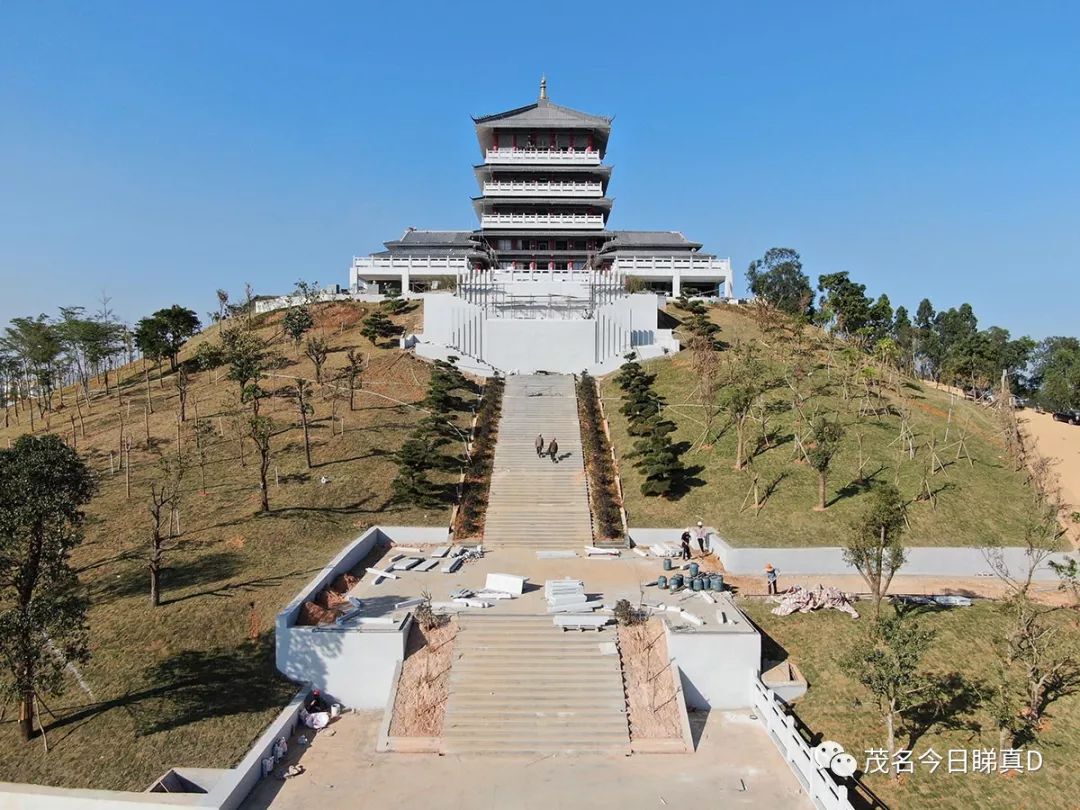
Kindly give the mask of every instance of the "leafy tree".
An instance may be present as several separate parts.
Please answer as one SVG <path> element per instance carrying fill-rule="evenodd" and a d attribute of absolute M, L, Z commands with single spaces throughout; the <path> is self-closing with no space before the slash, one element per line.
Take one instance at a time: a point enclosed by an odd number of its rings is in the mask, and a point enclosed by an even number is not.
<path fill-rule="evenodd" d="M 20 359 L 26 372 L 33 377 L 37 387 L 40 412 L 51 407 L 51 398 L 56 382 L 58 361 L 63 350 L 63 344 L 55 328 L 43 313 L 35 318 L 21 317 L 12 319 L 11 325 L 6 329 L 2 345 Z M 26 395 L 31 396 L 29 389 Z"/>
<path fill-rule="evenodd" d="M 283 320 L 283 328 L 287 335 L 292 339 L 294 346 L 298 347 L 304 335 L 314 327 L 314 320 L 309 309 L 305 305 L 289 309 Z"/>
<path fill-rule="evenodd" d="M 803 316 L 811 311 L 814 296 L 808 276 L 802 271 L 802 264 L 798 252 L 789 248 L 775 247 L 767 250 L 763 257 L 750 262 L 746 275 L 750 291 L 771 306 L 795 316 Z"/>
<path fill-rule="evenodd" d="M 817 510 L 823 512 L 826 508 L 826 499 L 827 477 L 831 463 L 838 450 L 844 434 L 844 428 L 838 421 L 820 417 L 814 421 L 811 430 L 811 441 L 806 450 L 806 455 L 809 465 L 818 472 L 818 501 Z"/>
<path fill-rule="evenodd" d="M 869 309 L 867 324 L 864 328 L 868 343 L 872 345 L 885 338 L 890 336 L 892 331 L 894 314 L 889 297 L 883 293 Z"/>
<path fill-rule="evenodd" d="M 927 695 L 934 687 L 933 679 L 920 670 L 920 664 L 934 637 L 934 631 L 921 629 L 916 621 L 897 612 L 890 616 L 875 619 L 869 627 L 867 634 L 841 659 L 844 669 L 869 690 L 874 699 L 885 726 L 886 749 L 891 756 L 896 750 L 896 726 L 916 708 L 925 704 Z"/>
<path fill-rule="evenodd" d="M 1074 337 L 1057 337 L 1045 338 L 1033 352 L 1032 371 L 1030 383 L 1035 392 L 1035 398 L 1038 404 L 1051 411 L 1080 408 L 1080 340 Z"/>
<path fill-rule="evenodd" d="M 378 346 L 378 340 L 401 334 L 401 329 L 391 321 L 382 310 L 376 309 L 364 319 L 361 334 L 370 341 L 374 346 Z"/>
<path fill-rule="evenodd" d="M 765 389 L 766 367 L 757 355 L 751 344 L 745 344 L 738 349 L 735 357 L 729 366 L 726 384 L 719 392 L 719 405 L 727 414 L 736 431 L 736 448 L 735 469 L 740 470 L 746 465 L 746 431 L 747 423 L 752 411 Z"/>
<path fill-rule="evenodd" d="M 899 351 L 900 366 L 904 369 L 910 370 L 914 368 L 914 359 L 916 336 L 916 328 L 912 323 L 907 309 L 900 305 L 895 311 L 891 332 L 891 336 Z"/>
<path fill-rule="evenodd" d="M 904 563 L 906 555 L 901 539 L 905 527 L 904 504 L 899 491 L 891 484 L 878 484 L 872 488 L 865 507 L 852 523 L 843 552 L 844 561 L 856 569 L 869 587 L 874 603 L 875 617 L 879 617 L 881 602 L 890 585 L 892 578 Z"/>
<path fill-rule="evenodd" d="M 224 358 L 229 367 L 228 378 L 238 383 L 242 392 L 261 378 L 267 363 L 267 353 L 265 343 L 257 334 L 243 327 L 243 326 L 232 328 L 221 332 Z"/>
<path fill-rule="evenodd" d="M 431 481 L 428 476 L 433 467 L 432 462 L 438 455 L 439 439 L 425 431 L 414 435 L 405 441 L 395 456 L 398 467 L 398 472 L 391 485 L 395 502 L 406 504 L 414 504 L 427 508 L 439 507 L 444 501 L 444 489 Z"/>
<path fill-rule="evenodd" d="M 70 554 L 83 540 L 84 507 L 96 490 L 92 474 L 83 460 L 55 434 L 38 437 L 22 435 L 11 448 L 0 450 L 0 660 L 6 665 L 7 677 L 1 687 L 19 701 L 19 730 L 24 741 L 31 737 L 35 713 L 35 695 L 59 692 L 67 663 L 84 663 L 89 657 L 85 619 L 87 601 L 70 562 Z"/>
<path fill-rule="evenodd" d="M 819 276 L 818 290 L 823 293 L 821 311 L 825 323 L 832 323 L 837 332 L 849 337 L 856 337 L 870 324 L 872 315 L 870 299 L 865 296 L 865 285 L 852 282 L 847 271 Z"/>
<path fill-rule="evenodd" d="M 122 325 L 99 319 L 83 317 L 83 307 L 61 307 L 61 319 L 55 326 L 55 332 L 77 373 L 87 396 L 90 376 L 104 371 L 106 388 L 108 390 L 108 368 L 105 364 L 124 349 L 124 329 Z"/>
<path fill-rule="evenodd" d="M 222 346 L 212 342 L 206 341 L 198 345 L 194 353 L 193 359 L 197 368 L 202 371 L 208 371 L 220 367 L 225 361 L 225 352 Z"/>
<path fill-rule="evenodd" d="M 168 308 L 159 310 L 137 323 L 135 333 L 136 344 L 145 355 L 154 359 L 169 358 L 171 372 L 176 370 L 179 350 L 187 340 L 199 331 L 201 324 L 195 312 L 178 305 L 174 305 Z"/>
<path fill-rule="evenodd" d="M 404 313 L 409 309 L 409 305 L 408 301 L 400 297 L 397 292 L 392 292 L 386 296 L 382 302 L 382 308 L 391 315 L 398 315 Z"/>
<path fill-rule="evenodd" d="M 684 468 L 671 436 L 675 429 L 675 424 L 656 415 L 650 418 L 644 423 L 646 428 L 644 435 L 634 443 L 631 456 L 644 479 L 641 485 L 642 495 L 670 497 L 676 484 L 684 474 Z"/>
<path fill-rule="evenodd" d="M 259 415 L 255 413 L 248 420 L 248 427 L 249 435 L 255 444 L 259 454 L 260 496 L 261 501 L 260 508 L 261 512 L 266 513 L 270 511 L 268 496 L 268 472 L 271 460 L 271 440 L 274 430 L 274 423 L 269 417 Z"/>

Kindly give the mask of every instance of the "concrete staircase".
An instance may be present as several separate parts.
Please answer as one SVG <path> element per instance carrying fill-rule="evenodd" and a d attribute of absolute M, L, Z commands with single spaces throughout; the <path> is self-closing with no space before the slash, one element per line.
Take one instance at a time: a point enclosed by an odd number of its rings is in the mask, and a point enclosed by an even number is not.
<path fill-rule="evenodd" d="M 592 526 L 581 444 L 574 379 L 568 375 L 515 375 L 507 378 L 504 394 L 484 531 L 484 544 L 493 547 L 534 547 L 539 549 L 580 548 L 592 542 Z M 560 461 L 555 465 L 548 457 L 537 458 L 533 442 L 538 432 L 548 441 L 554 437 L 558 440 Z"/>
<path fill-rule="evenodd" d="M 450 680 L 450 689 L 443 729 L 443 752 L 449 754 L 630 754 L 629 733 L 620 659 L 618 655 L 602 655 L 599 644 L 615 641 L 615 629 L 596 631 L 564 631 L 553 627 L 550 616 L 481 614 L 460 616 Z"/>

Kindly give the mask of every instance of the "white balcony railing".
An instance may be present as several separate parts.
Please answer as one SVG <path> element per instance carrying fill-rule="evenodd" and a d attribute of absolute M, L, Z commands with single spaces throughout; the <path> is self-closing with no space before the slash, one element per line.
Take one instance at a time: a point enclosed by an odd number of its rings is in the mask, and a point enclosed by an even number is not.
<path fill-rule="evenodd" d="M 676 272 L 683 276 L 699 276 L 721 278 L 730 278 L 730 260 L 710 257 L 682 256 L 658 256 L 641 256 L 619 257 L 611 264 L 614 270 L 633 275 L 669 275 Z"/>
<path fill-rule="evenodd" d="M 490 164 L 551 164 L 574 165 L 599 165 L 601 160 L 599 152 L 592 150 L 571 150 L 524 148 L 493 148 L 486 151 L 486 162 Z"/>
<path fill-rule="evenodd" d="M 573 214 L 569 213 L 555 214 L 500 213 L 482 214 L 481 222 L 482 228 L 511 228 L 518 227 L 531 228 L 602 229 L 604 225 L 604 217 L 599 214 Z"/>
<path fill-rule="evenodd" d="M 602 183 L 596 182 L 579 181 L 547 182 L 525 181 L 488 181 L 483 184 L 483 192 L 485 196 L 550 197 L 602 197 Z"/>
<path fill-rule="evenodd" d="M 358 276 L 368 278 L 401 276 L 402 272 L 428 274 L 432 273 L 443 274 L 452 274 L 468 270 L 469 264 L 465 257 L 426 256 L 404 257 L 354 257 L 351 270 L 353 284 Z"/>

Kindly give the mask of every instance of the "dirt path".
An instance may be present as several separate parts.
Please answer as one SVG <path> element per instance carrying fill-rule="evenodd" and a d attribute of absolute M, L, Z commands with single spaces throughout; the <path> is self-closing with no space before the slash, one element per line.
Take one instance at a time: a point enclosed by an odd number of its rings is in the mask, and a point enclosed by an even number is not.
<path fill-rule="evenodd" d="M 1054 421 L 1050 414 L 1040 414 L 1028 408 L 1017 414 L 1021 429 L 1032 449 L 1044 457 L 1056 461 L 1054 469 L 1058 476 L 1062 497 L 1067 506 L 1066 511 L 1067 533 L 1074 547 L 1080 546 L 1080 526 L 1071 520 L 1069 516 L 1080 508 L 1080 427 Z"/>

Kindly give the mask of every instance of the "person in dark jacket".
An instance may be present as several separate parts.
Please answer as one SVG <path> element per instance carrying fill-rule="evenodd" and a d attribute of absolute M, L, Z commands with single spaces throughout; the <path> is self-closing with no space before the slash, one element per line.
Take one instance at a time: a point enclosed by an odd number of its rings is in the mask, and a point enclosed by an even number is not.
<path fill-rule="evenodd" d="M 684 560 L 691 560 L 691 545 L 690 547 L 691 537 L 689 530 L 682 532 L 681 539 L 681 558 Z"/>
<path fill-rule="evenodd" d="M 558 444 L 556 439 L 553 437 L 548 446 L 548 453 L 550 456 L 553 463 L 557 463 L 558 459 Z"/>

